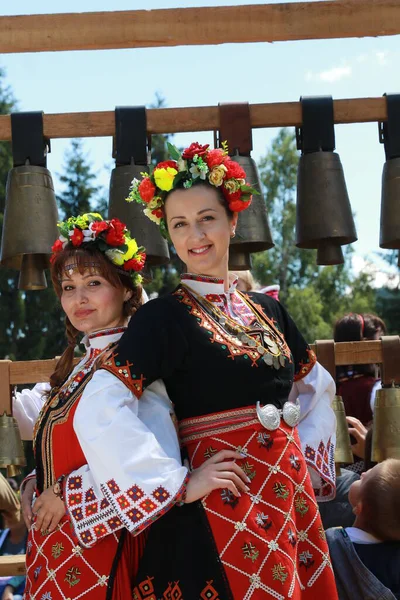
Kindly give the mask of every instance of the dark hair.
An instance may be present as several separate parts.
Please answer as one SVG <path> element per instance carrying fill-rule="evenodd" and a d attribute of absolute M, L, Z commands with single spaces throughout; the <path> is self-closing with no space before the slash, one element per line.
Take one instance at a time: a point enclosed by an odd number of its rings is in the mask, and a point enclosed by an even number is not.
<path fill-rule="evenodd" d="M 82 274 L 88 270 L 101 274 L 111 285 L 132 290 L 132 297 L 124 303 L 122 315 L 128 317 L 135 313 L 142 303 L 142 285 L 134 285 L 130 276 L 116 266 L 99 250 L 90 246 L 75 248 L 68 245 L 65 249 L 56 254 L 51 267 L 51 276 L 55 292 L 60 300 L 62 293 L 61 279 L 69 262 Z M 60 386 L 70 374 L 73 366 L 74 350 L 77 343 L 77 338 L 80 333 L 72 324 L 66 315 L 65 323 L 68 346 L 58 361 L 54 372 L 49 379 L 52 388 Z"/>
<path fill-rule="evenodd" d="M 380 329 L 384 335 L 386 332 L 386 326 L 383 320 L 379 317 L 373 314 L 367 313 L 357 314 L 359 313 L 350 313 L 345 315 L 340 319 L 336 321 L 334 328 L 334 338 L 335 342 L 343 342 L 367 340 L 374 340 Z M 367 365 L 349 365 L 338 367 L 336 372 L 338 380 L 355 375 L 375 375 L 375 364 L 369 364 Z"/>
<path fill-rule="evenodd" d="M 220 187 L 217 187 L 202 181 L 192 184 L 198 187 L 201 186 L 207 189 L 213 189 L 216 193 L 218 197 L 219 202 L 224 208 L 228 217 L 228 219 L 232 220 L 234 213 L 230 209 L 226 200 Z M 186 191 L 186 187 L 184 189 L 183 184 L 178 186 L 180 187 L 173 188 L 166 194 L 163 209 L 165 224 L 167 228 L 167 223 L 166 219 L 165 208 L 167 200 L 171 193 L 178 191 Z"/>

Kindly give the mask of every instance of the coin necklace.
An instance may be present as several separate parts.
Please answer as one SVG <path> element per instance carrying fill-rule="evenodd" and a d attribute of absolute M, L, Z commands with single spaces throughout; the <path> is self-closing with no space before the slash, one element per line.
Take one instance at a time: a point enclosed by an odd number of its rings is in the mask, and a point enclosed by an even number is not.
<path fill-rule="evenodd" d="M 268 329 L 257 319 L 256 324 L 259 328 L 251 327 L 247 327 L 238 323 L 228 315 L 227 315 L 217 306 L 204 297 L 195 292 L 192 288 L 185 283 L 183 286 L 197 303 L 202 307 L 204 311 L 228 333 L 239 340 L 243 344 L 258 352 L 268 367 L 273 367 L 277 370 L 286 365 L 286 359 L 281 348 L 282 343 L 279 339 L 278 335 Z M 264 345 L 257 342 L 249 333 L 258 333 L 257 329 L 259 329 Z M 254 309 L 245 302 L 253 314 L 254 314 Z"/>

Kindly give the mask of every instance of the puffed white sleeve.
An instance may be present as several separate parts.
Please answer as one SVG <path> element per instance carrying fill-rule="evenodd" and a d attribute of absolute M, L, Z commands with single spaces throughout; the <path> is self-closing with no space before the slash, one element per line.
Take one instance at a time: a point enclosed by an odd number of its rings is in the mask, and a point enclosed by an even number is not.
<path fill-rule="evenodd" d="M 20 430 L 21 438 L 24 440 L 32 440 L 33 430 L 34 426 L 47 395 L 50 390 L 50 383 L 38 383 L 31 389 L 24 389 L 20 392 L 15 392 L 13 395 L 13 415 L 17 421 Z"/>
<path fill-rule="evenodd" d="M 303 451 L 310 474 L 317 501 L 321 502 L 330 500 L 335 497 L 336 483 L 334 456 L 336 437 L 336 420 L 332 405 L 333 399 L 336 392 L 335 382 L 326 369 L 320 364 L 316 362 L 308 373 L 302 378 L 295 381 L 289 396 L 289 400 L 294 401 L 298 398 L 300 402 L 300 419 L 298 430 Z"/>
<path fill-rule="evenodd" d="M 64 483 L 64 500 L 78 542 L 85 547 L 91 547 L 100 539 L 124 527 L 135 536 L 182 499 L 188 479 L 188 470 L 182 465 L 177 434 L 171 416 L 172 406 L 162 381 L 157 380 L 147 387 L 139 401 L 125 385 L 109 372 L 101 369 L 96 371 L 85 389 L 76 411 L 74 419 L 74 429 L 88 464 L 66 476 Z"/>

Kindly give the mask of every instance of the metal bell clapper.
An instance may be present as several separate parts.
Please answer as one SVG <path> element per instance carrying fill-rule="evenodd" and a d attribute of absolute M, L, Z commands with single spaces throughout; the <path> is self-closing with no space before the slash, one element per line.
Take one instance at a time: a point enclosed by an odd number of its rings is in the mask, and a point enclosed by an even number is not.
<path fill-rule="evenodd" d="M 400 459 L 400 388 L 395 386 L 394 381 L 390 387 L 384 387 L 376 392 L 374 411 L 371 458 L 375 462 L 381 462 L 388 458 L 393 458 Z"/>
<path fill-rule="evenodd" d="M 20 467 L 26 466 L 26 461 L 18 425 L 16 419 L 5 412 L 0 417 L 0 468 L 7 468 L 7 476 L 11 477 L 20 473 Z"/>
<path fill-rule="evenodd" d="M 331 97 L 301 98 L 303 119 L 302 127 L 296 129 L 297 139 L 297 147 L 303 152 L 299 160 L 297 179 L 296 228 L 296 246 L 305 249 L 317 249 L 317 264 L 322 265 L 340 264 L 344 262 L 341 246 L 349 244 L 357 240 L 357 236 L 341 162 L 338 154 L 334 152 L 335 143 L 333 113 L 333 101 Z"/>
<path fill-rule="evenodd" d="M 231 158 L 242 166 L 246 174 L 246 182 L 260 193 L 262 188 L 256 162 L 251 158 L 252 142 L 252 132 L 249 103 L 219 103 L 219 119 L 220 123 L 218 137 L 219 145 L 226 140 Z M 229 255 L 229 269 L 235 271 L 251 269 L 251 253 L 264 251 L 274 246 L 269 225 L 265 202 L 261 192 L 258 196 L 254 193 L 251 205 L 245 210 L 239 213 L 235 236 L 231 240 Z"/>
<path fill-rule="evenodd" d="M 335 395 L 333 400 L 332 407 L 336 417 L 336 435 L 335 462 L 338 466 L 343 463 L 350 464 L 354 462 L 349 432 L 343 400 L 341 396 Z"/>
<path fill-rule="evenodd" d="M 160 233 L 160 228 L 146 217 L 143 211 L 143 206 L 133 202 L 126 202 L 133 179 L 142 179 L 142 172 L 148 172 L 149 157 L 148 144 L 146 110 L 144 106 L 115 107 L 115 131 L 113 155 L 116 161 L 116 166 L 113 170 L 111 175 L 109 193 L 109 218 L 117 217 L 126 224 L 132 235 L 137 241 L 139 245 L 146 247 L 146 266 L 148 267 L 164 264 L 169 261 L 169 254 L 167 242 Z"/>

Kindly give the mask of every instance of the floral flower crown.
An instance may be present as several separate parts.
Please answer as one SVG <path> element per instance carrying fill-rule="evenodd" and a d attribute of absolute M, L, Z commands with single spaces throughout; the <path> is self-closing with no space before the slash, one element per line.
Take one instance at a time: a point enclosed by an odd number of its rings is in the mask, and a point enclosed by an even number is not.
<path fill-rule="evenodd" d="M 57 224 L 60 235 L 52 247 L 53 254 L 50 260 L 54 261 L 57 254 L 70 244 L 74 247 L 93 245 L 104 254 L 116 266 L 130 275 L 134 284 L 142 283 L 142 277 L 139 273 L 144 267 L 146 256 L 143 247 L 138 247 L 136 240 L 130 236 L 125 224 L 118 219 L 104 220 L 99 213 L 87 213 L 75 217 L 71 217 L 66 220 Z"/>
<path fill-rule="evenodd" d="M 246 173 L 240 165 L 229 157 L 226 141 L 222 144 L 222 148 L 210 149 L 208 145 L 200 145 L 195 141 L 181 153 L 176 147 L 168 143 L 168 149 L 172 159 L 158 163 L 150 173 L 142 173 L 142 180 L 133 179 L 127 201 L 130 202 L 135 201 L 146 206 L 144 210 L 145 215 L 160 226 L 162 234 L 167 238 L 167 232 L 163 214 L 163 207 L 167 193 L 179 187 L 187 189 L 197 183 L 206 182 L 221 189 L 229 208 L 233 212 L 239 212 L 246 209 L 250 205 L 253 194 L 260 193 L 245 182 Z"/>

